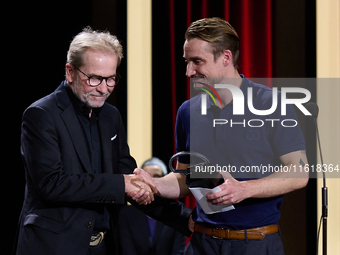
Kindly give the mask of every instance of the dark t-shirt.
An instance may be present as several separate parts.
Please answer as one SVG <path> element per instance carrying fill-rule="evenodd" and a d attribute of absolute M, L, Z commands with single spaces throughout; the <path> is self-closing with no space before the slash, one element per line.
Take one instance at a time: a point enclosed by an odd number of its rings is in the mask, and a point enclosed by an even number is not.
<path fill-rule="evenodd" d="M 202 116 L 201 105 L 201 94 L 196 96 L 182 104 L 177 113 L 176 130 L 176 151 L 193 151 L 201 153 L 208 158 L 213 170 L 218 168 L 227 170 L 238 180 L 245 180 L 263 178 L 276 171 L 281 171 L 285 170 L 278 157 L 294 151 L 305 150 L 304 138 L 297 120 L 296 114 L 292 105 L 287 105 L 287 115 L 281 115 L 281 93 L 278 92 L 277 108 L 272 114 L 265 116 L 254 115 L 248 108 L 247 103 L 248 87 L 252 88 L 253 107 L 258 110 L 266 110 L 272 107 L 272 89 L 263 85 L 255 83 L 243 77 L 241 89 L 244 96 L 244 114 L 238 115 L 233 115 L 233 101 L 220 110 L 207 95 L 207 114 Z M 283 200 L 282 196 L 262 199 L 247 199 L 235 205 L 235 209 L 227 212 L 211 214 L 205 214 L 199 204 L 197 204 L 194 220 L 202 225 L 236 229 L 253 228 L 277 223 L 280 217 L 280 208 Z M 178 158 L 180 163 L 190 163 L 190 158 Z M 189 180 L 195 181 L 192 174 Z"/>

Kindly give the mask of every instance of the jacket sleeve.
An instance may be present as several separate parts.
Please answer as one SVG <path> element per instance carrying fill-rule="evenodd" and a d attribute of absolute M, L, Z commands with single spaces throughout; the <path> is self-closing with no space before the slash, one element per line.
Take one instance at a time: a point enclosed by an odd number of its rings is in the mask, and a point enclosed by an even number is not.
<path fill-rule="evenodd" d="M 189 217 L 192 212 L 192 210 L 187 207 L 182 203 L 178 201 L 170 199 L 163 198 L 155 195 L 155 200 L 151 204 L 147 205 L 138 205 L 135 201 L 130 198 L 129 201 L 131 204 L 143 212 L 147 215 L 157 220 L 183 234 L 188 237 L 190 237 L 192 233 L 188 227 L 188 223 Z"/>
<path fill-rule="evenodd" d="M 44 200 L 49 202 L 92 203 L 116 203 L 120 204 L 124 203 L 125 197 L 125 190 L 123 174 L 113 174 L 105 173 L 97 175 L 80 171 L 72 171 L 72 169 L 64 169 L 63 158 L 60 147 L 60 135 L 53 120 L 50 113 L 38 106 L 28 108 L 24 113 L 22 125 L 21 146 L 21 153 L 25 164 L 27 180 L 32 183 L 36 193 Z M 73 146 L 71 142 L 68 146 Z M 76 158 L 73 160 L 80 160 Z"/>

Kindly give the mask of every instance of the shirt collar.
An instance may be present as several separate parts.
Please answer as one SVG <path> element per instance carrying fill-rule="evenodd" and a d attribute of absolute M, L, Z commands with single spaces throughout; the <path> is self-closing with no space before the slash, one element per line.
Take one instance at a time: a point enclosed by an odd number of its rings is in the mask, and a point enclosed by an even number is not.
<path fill-rule="evenodd" d="M 249 85 L 249 81 L 247 80 L 243 74 L 240 74 L 241 78 L 243 79 L 242 82 L 241 86 L 241 90 L 243 94 L 243 95 L 247 95 L 247 89 Z M 207 107 L 208 109 L 213 106 L 215 106 L 215 104 L 211 98 L 210 97 L 209 95 L 207 102 Z M 230 104 L 233 104 L 233 101 L 231 101 Z"/>

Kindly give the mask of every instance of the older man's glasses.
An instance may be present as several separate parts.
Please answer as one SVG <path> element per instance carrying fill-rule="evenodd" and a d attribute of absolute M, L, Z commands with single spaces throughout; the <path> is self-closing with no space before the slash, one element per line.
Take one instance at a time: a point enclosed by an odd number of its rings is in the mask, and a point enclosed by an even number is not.
<path fill-rule="evenodd" d="M 88 78 L 88 82 L 90 86 L 95 87 L 99 86 L 102 82 L 104 80 L 106 81 L 106 85 L 109 87 L 113 87 L 118 84 L 120 76 L 117 74 L 113 76 L 108 77 L 96 76 L 89 76 L 82 71 L 78 68 L 75 68 L 83 74 Z"/>

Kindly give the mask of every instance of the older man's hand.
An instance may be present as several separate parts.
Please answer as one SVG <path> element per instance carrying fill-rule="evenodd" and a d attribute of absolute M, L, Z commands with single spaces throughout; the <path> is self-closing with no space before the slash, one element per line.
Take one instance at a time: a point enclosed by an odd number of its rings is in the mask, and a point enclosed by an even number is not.
<path fill-rule="evenodd" d="M 125 185 L 125 191 L 127 194 L 129 196 L 139 204 L 141 205 L 145 205 L 150 204 L 153 200 L 154 202 L 154 193 L 157 193 L 157 189 L 153 183 L 149 180 L 142 176 L 133 174 L 131 175 L 124 175 Z M 145 171 L 140 169 L 141 171 L 145 172 L 146 175 L 148 175 Z M 150 179 L 152 179 L 151 176 Z"/>

